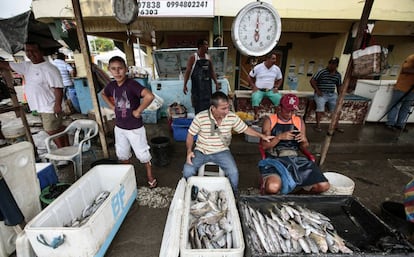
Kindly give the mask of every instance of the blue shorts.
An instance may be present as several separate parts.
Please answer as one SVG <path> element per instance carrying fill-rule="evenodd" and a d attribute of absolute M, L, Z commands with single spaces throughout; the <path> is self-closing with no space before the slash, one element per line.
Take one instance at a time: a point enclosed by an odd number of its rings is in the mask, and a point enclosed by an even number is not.
<path fill-rule="evenodd" d="M 333 112 L 336 106 L 337 99 L 338 95 L 334 92 L 332 93 L 323 93 L 323 95 L 321 96 L 316 95 L 318 94 L 314 94 L 314 99 L 316 106 L 316 112 L 325 112 L 325 106 L 327 102 L 328 104 L 328 110 L 331 112 Z"/>

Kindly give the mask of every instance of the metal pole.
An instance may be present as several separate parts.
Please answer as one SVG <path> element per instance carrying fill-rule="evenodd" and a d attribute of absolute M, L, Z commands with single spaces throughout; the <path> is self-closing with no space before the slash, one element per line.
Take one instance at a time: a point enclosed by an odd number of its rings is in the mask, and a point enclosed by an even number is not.
<path fill-rule="evenodd" d="M 76 23 L 77 34 L 79 42 L 85 63 L 85 66 L 87 74 L 87 79 L 90 91 L 90 93 L 94 109 L 96 122 L 98 123 L 99 129 L 100 140 L 102 147 L 104 158 L 108 158 L 109 154 L 107 145 L 103 126 L 103 122 L 100 108 L 96 92 L 95 91 L 94 80 L 92 74 L 92 67 L 89 48 L 86 35 L 83 24 L 83 19 L 81 10 L 79 0 L 72 0 L 72 2 Z"/>
<path fill-rule="evenodd" d="M 319 165 L 323 165 L 325 161 L 326 157 L 330 144 L 334 131 L 336 122 L 338 121 L 340 112 L 342 108 L 345 95 L 347 91 L 349 84 L 352 79 L 352 71 L 353 61 L 350 57 L 346 71 L 342 87 L 338 97 L 336 107 L 333 115 L 331 121 L 325 141 L 323 147 L 322 145 L 321 157 Z M 354 51 L 360 48 L 363 38 L 363 34 L 368 22 L 368 20 L 373 4 L 374 0 L 365 0 L 365 4 L 363 10 L 359 24 L 357 35 L 353 45 L 353 51 Z"/>

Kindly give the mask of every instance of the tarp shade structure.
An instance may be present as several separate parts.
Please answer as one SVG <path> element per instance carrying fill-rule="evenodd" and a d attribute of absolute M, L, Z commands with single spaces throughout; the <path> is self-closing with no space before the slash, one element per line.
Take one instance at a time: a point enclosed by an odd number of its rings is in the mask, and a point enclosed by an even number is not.
<path fill-rule="evenodd" d="M 51 55 L 63 46 L 57 42 L 53 37 L 50 31 L 48 24 L 42 23 L 35 20 L 32 12 L 30 11 L 7 19 L 0 20 L 0 48 L 3 48 L 7 53 L 14 54 L 24 49 L 24 42 L 36 42 L 42 47 L 45 55 Z"/>
<path fill-rule="evenodd" d="M 24 48 L 24 44 L 27 40 L 27 35 L 30 13 L 32 12 L 30 11 L 24 13 L 17 16 L 12 17 L 8 19 L 4 19 L 0 20 L 0 47 L 7 52 L 11 54 L 15 54 L 16 53 Z"/>

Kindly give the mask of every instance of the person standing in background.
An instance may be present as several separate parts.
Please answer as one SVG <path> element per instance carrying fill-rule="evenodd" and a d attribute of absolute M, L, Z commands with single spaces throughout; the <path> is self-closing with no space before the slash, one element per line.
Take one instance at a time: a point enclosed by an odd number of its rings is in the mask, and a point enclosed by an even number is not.
<path fill-rule="evenodd" d="M 191 101 L 193 106 L 195 110 L 195 114 L 207 109 L 210 107 L 210 100 L 212 93 L 212 79 L 216 86 L 216 92 L 220 89 L 214 69 L 212 62 L 208 53 L 208 47 L 209 45 L 206 39 L 202 39 L 197 42 L 197 52 L 190 56 L 187 63 L 186 70 L 184 77 L 183 93 L 187 94 L 188 91 L 187 86 L 188 81 L 191 75 Z"/>
<path fill-rule="evenodd" d="M 316 132 L 321 132 L 320 121 L 322 116 L 325 111 L 325 106 L 328 102 L 328 108 L 331 113 L 335 110 L 338 95 L 341 91 L 342 81 L 341 74 L 337 70 L 337 68 L 340 60 L 336 57 L 334 57 L 329 60 L 327 67 L 323 69 L 318 72 L 311 78 L 310 83 L 314 91 L 314 99 L 316 106 L 315 115 L 316 113 L 316 125 L 314 128 Z M 335 126 L 335 131 L 342 133 L 345 131 L 338 127 L 339 118 Z M 335 89 L 337 92 L 336 94 Z"/>
<path fill-rule="evenodd" d="M 386 127 L 392 129 L 396 129 L 401 130 L 404 132 L 408 131 L 405 126 L 409 115 L 410 115 L 410 110 L 414 104 L 414 54 L 412 54 L 407 57 L 402 65 L 401 70 L 397 79 L 394 89 L 389 107 L 390 108 L 387 118 Z"/>
<path fill-rule="evenodd" d="M 157 181 L 154 177 L 152 171 L 150 148 L 147 142 L 146 132 L 141 114 L 151 103 L 155 96 L 146 88 L 133 79 L 127 77 L 127 67 L 124 59 L 119 56 L 114 56 L 109 61 L 108 68 L 114 78 L 103 90 L 101 94 L 104 100 L 115 113 L 115 126 L 114 130 L 115 140 L 115 147 L 117 158 L 123 163 L 130 163 L 131 153 L 131 146 L 136 157 L 141 163 L 145 165 L 149 188 L 155 188 L 157 185 Z"/>
<path fill-rule="evenodd" d="M 79 103 L 76 97 L 76 95 L 73 99 L 70 95 L 70 90 L 74 90 L 74 86 L 73 79 L 76 76 L 75 71 L 72 67 L 72 66 L 67 63 L 66 63 L 64 54 L 59 52 L 58 54 L 57 52 L 56 58 L 53 62 L 53 64 L 57 67 L 61 74 L 64 86 L 63 95 L 64 99 L 68 99 L 72 101 L 77 101 L 73 103 L 73 107 L 75 108 L 77 112 L 80 112 L 79 108 Z"/>
<path fill-rule="evenodd" d="M 276 64 L 276 54 L 272 52 L 266 55 L 266 60 L 263 62 L 255 66 L 250 72 L 248 78 L 250 86 L 252 90 L 251 102 L 254 109 L 254 119 L 257 120 L 259 119 L 258 111 L 260 103 L 261 103 L 264 97 L 268 97 L 272 101 L 273 105 L 278 106 L 281 98 L 281 95 L 278 90 L 282 83 L 282 73 L 280 69 Z"/>
<path fill-rule="evenodd" d="M 64 85 L 59 70 L 52 64 L 45 60 L 42 49 L 38 43 L 32 42 L 27 42 L 25 45 L 25 53 L 30 62 L 13 63 L 11 62 L 0 61 L 0 68 L 11 69 L 18 73 L 24 75 L 26 83 L 25 86 L 25 91 L 29 107 L 32 111 L 35 110 L 40 114 L 44 130 L 50 135 L 58 133 L 64 130 L 65 128 L 62 123 L 63 112 L 62 111 L 63 89 Z M 63 136 L 55 139 L 54 141 L 59 148 L 68 145 L 68 138 Z"/>

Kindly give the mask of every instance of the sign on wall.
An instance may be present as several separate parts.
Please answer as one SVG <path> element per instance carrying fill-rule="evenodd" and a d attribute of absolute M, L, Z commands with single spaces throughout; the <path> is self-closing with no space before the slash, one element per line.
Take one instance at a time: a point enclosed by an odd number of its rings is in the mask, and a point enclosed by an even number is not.
<path fill-rule="evenodd" d="M 147 17 L 214 17 L 214 0 L 180 0 L 176 1 L 170 0 L 138 0 L 138 8 L 139 6 L 138 16 Z"/>

